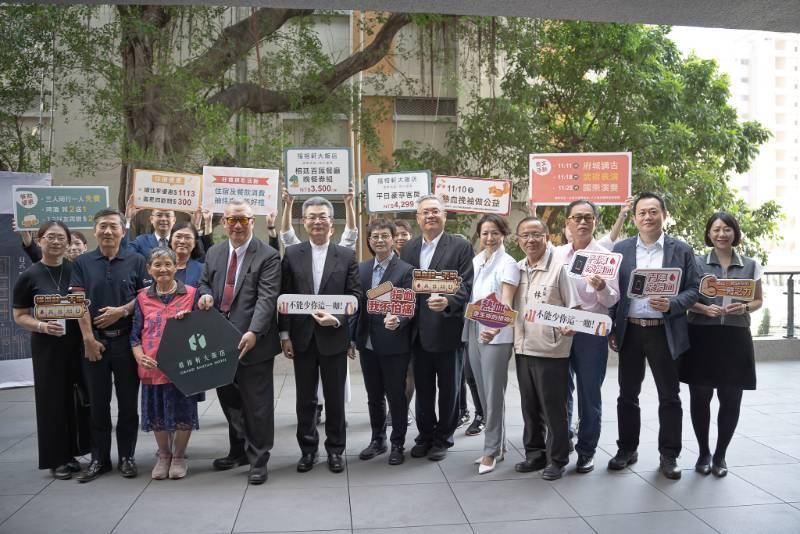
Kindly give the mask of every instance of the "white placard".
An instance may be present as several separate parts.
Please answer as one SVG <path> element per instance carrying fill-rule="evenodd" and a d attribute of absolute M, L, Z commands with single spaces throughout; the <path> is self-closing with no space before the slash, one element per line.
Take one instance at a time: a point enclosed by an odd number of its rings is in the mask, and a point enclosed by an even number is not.
<path fill-rule="evenodd" d="M 567 273 L 570 278 L 580 279 L 597 274 L 601 279 L 610 280 L 616 278 L 622 261 L 622 255 L 618 253 L 609 253 L 581 250 L 574 253 L 568 267 Z"/>
<path fill-rule="evenodd" d="M 378 173 L 367 174 L 366 178 L 367 190 L 367 208 L 370 213 L 416 211 L 416 199 L 422 196 L 430 194 L 430 171 L 410 171 L 408 172 Z"/>
<path fill-rule="evenodd" d="M 294 148 L 286 149 L 284 154 L 286 186 L 289 194 L 306 196 L 317 195 L 346 195 L 349 191 L 351 180 L 351 161 L 349 148 L 324 148 Z"/>
<path fill-rule="evenodd" d="M 199 208 L 201 203 L 202 181 L 202 175 L 195 174 L 167 172 L 163 171 L 134 169 L 133 183 L 134 206 L 140 208 L 170 210 L 193 212 Z"/>
<path fill-rule="evenodd" d="M 577 332 L 593 335 L 606 336 L 611 328 L 612 322 L 609 316 L 585 311 L 540 303 L 535 303 L 528 306 L 525 311 L 524 320 L 528 322 L 542 324 L 555 327 L 566 327 Z"/>
<path fill-rule="evenodd" d="M 216 213 L 223 213 L 225 207 L 231 200 L 239 198 L 247 201 L 253 209 L 254 215 L 268 215 L 277 213 L 279 197 L 279 171 L 275 169 L 264 169 L 204 166 L 203 171 L 203 208 L 208 209 Z"/>
<path fill-rule="evenodd" d="M 358 309 L 358 300 L 353 295 L 318 295 L 296 294 L 283 294 L 278 297 L 278 313 L 286 315 L 309 315 L 319 311 L 326 312 L 335 315 L 352 315 L 356 313 Z"/>
<path fill-rule="evenodd" d="M 512 188 L 511 180 L 500 180 L 476 178 L 443 176 L 435 176 L 434 181 L 434 194 L 442 199 L 447 211 L 467 213 L 492 213 L 504 215 L 508 215 L 510 211 Z"/>

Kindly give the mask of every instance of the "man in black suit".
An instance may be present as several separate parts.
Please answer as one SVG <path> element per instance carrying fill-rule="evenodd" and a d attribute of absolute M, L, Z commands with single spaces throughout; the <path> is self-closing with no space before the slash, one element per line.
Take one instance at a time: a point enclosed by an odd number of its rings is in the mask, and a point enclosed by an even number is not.
<path fill-rule="evenodd" d="M 410 358 L 410 317 L 402 317 L 389 313 L 384 316 L 368 313 L 366 291 L 359 302 L 359 314 L 353 329 L 355 342 L 358 349 L 368 398 L 369 415 L 372 432 L 371 443 L 358 455 L 361 460 L 368 460 L 387 451 L 386 440 L 387 414 L 384 397 L 388 400 L 392 421 L 390 465 L 398 465 L 404 462 L 404 445 L 408 422 L 408 404 L 405 392 L 405 380 Z M 384 219 L 376 219 L 367 226 L 368 245 L 375 257 L 359 263 L 359 275 L 362 288 L 374 288 L 386 282 L 391 282 L 394 288 L 411 288 L 413 267 L 399 258 L 393 251 L 393 240 L 397 230 L 393 222 Z"/>
<path fill-rule="evenodd" d="M 332 472 L 342 472 L 344 468 L 343 457 L 346 436 L 344 406 L 345 381 L 347 372 L 347 354 L 350 342 L 347 316 L 318 311 L 311 315 L 281 315 L 279 319 L 281 343 L 284 354 L 294 361 L 295 378 L 297 391 L 296 409 L 298 418 L 297 437 L 302 454 L 297 466 L 299 472 L 309 472 L 318 458 L 319 435 L 316 427 L 317 385 L 321 376 L 326 410 L 326 438 L 325 445 L 328 455 L 328 466 Z M 353 250 L 330 243 L 330 230 L 333 223 L 333 207 L 329 201 L 321 197 L 311 197 L 304 202 L 302 210 L 304 225 L 310 241 L 286 248 L 281 267 L 283 294 L 301 294 L 350 295 L 361 298 L 361 288 L 358 278 L 358 267 Z"/>
<path fill-rule="evenodd" d="M 239 363 L 233 384 L 217 388 L 217 394 L 229 425 L 230 452 L 226 457 L 214 460 L 213 467 L 218 470 L 227 470 L 239 465 L 250 464 L 249 483 L 258 485 L 267 480 L 267 465 L 274 440 L 274 404 L 273 373 L 274 357 L 281 351 L 275 317 L 277 298 L 280 292 L 280 258 L 277 251 L 253 236 L 254 218 L 251 206 L 245 200 L 233 200 L 225 207 L 223 221 L 229 239 L 208 249 L 198 292 L 201 296 L 197 304 L 200 309 L 218 308 L 241 333 Z"/>
<path fill-rule="evenodd" d="M 412 323 L 412 346 L 414 372 L 417 391 L 416 416 L 419 433 L 411 453 L 412 457 L 425 457 L 437 461 L 446 457 L 447 449 L 453 445 L 453 434 L 458 424 L 458 399 L 463 362 L 463 353 L 459 351 L 466 305 L 470 296 L 473 279 L 473 249 L 466 240 L 445 232 L 446 212 L 442 201 L 434 195 L 426 195 L 417 200 L 417 219 L 422 235 L 411 240 L 403 248 L 401 258 L 416 268 L 436 270 L 456 270 L 463 279 L 456 295 L 417 295 L 417 316 Z M 439 414 L 437 419 L 435 408 L 437 379 L 439 390 L 438 404 Z"/>
<path fill-rule="evenodd" d="M 617 455 L 609 461 L 608 469 L 621 470 L 637 461 L 641 419 L 638 399 L 645 372 L 645 361 L 649 364 L 659 396 L 659 433 L 660 471 L 669 479 L 680 479 L 681 472 L 677 465 L 677 458 L 681 452 L 682 410 L 679 394 L 678 359 L 689 347 L 687 311 L 699 298 L 699 277 L 692 248 L 687 244 L 663 233 L 663 224 L 667 214 L 664 199 L 653 193 L 641 193 L 634 202 L 633 213 L 638 235 L 617 243 L 612 251 L 623 255 L 619 273 L 620 300 L 608 310 L 614 324 L 608 341 L 612 349 L 619 352 L 619 381 L 620 391 L 617 404 L 619 438 Z M 672 297 L 629 298 L 627 290 L 632 271 L 638 268 L 680 268 L 682 273 L 678 295 Z"/>

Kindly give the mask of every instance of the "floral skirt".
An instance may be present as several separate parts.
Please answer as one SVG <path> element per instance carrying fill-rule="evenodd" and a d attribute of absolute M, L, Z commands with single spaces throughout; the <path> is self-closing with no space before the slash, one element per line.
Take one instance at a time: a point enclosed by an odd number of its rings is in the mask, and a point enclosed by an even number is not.
<path fill-rule="evenodd" d="M 199 430 L 197 403 L 197 395 L 187 397 L 171 383 L 159 385 L 141 384 L 141 426 L 143 431 L 162 431 L 173 432 L 177 430 Z"/>

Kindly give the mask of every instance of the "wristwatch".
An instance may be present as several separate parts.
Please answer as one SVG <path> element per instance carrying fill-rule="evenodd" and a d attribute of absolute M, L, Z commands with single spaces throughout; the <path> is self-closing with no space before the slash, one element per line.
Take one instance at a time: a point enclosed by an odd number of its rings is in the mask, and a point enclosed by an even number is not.
<path fill-rule="evenodd" d="M 745 310 L 748 314 L 750 312 L 750 308 L 749 303 L 745 303 Z"/>

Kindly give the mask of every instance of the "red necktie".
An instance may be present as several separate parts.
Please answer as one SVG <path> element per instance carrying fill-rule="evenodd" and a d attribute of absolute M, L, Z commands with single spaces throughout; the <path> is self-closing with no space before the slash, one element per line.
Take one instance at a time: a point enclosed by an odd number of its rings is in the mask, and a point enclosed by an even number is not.
<path fill-rule="evenodd" d="M 228 313 L 230 309 L 233 300 L 238 262 L 238 257 L 234 249 L 228 269 L 225 282 L 222 300 L 220 306 L 220 310 L 224 313 Z"/>

